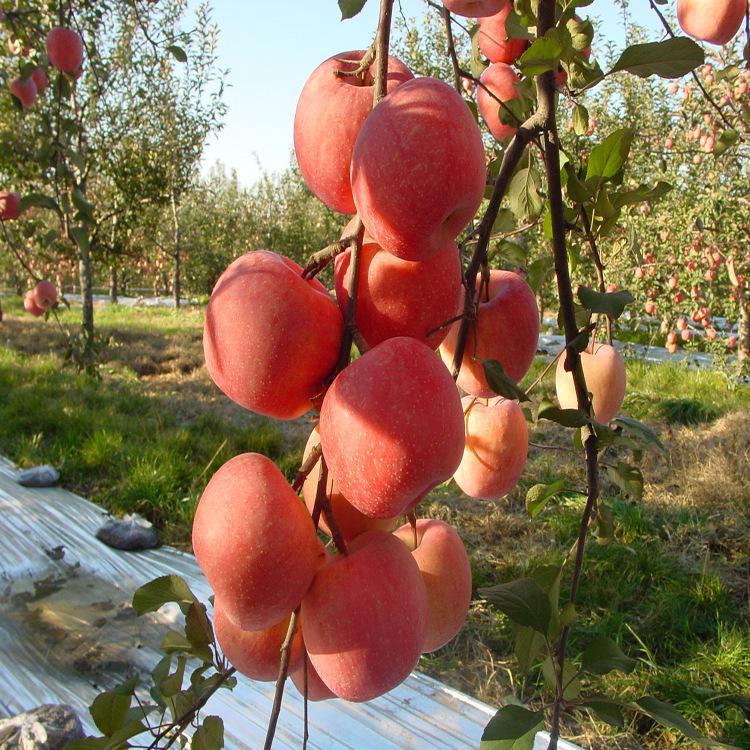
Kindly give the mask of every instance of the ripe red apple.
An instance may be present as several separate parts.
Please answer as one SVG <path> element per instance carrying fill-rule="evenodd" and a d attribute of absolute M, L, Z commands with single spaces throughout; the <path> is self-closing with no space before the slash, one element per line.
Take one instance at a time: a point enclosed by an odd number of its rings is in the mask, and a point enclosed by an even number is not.
<path fill-rule="evenodd" d="M 679 23 L 684 32 L 694 38 L 717 45 L 727 44 L 738 32 L 747 11 L 747 0 L 677 0 L 677 15 Z"/>
<path fill-rule="evenodd" d="M 475 214 L 483 198 L 486 175 L 484 149 L 480 131 L 464 100 L 453 88 L 435 78 L 423 77 L 403 83 L 375 107 L 365 121 L 356 140 L 352 158 L 351 173 L 354 201 L 362 221 L 375 241 L 384 249 L 406 260 L 425 260 L 453 241 Z"/>
<path fill-rule="evenodd" d="M 307 674 L 307 698 L 311 701 L 319 701 L 337 697 L 325 684 L 321 679 L 308 657 L 306 666 Z M 305 686 L 305 665 L 303 664 L 290 674 L 293 683 L 299 692 L 304 696 Z"/>
<path fill-rule="evenodd" d="M 46 41 L 47 55 L 50 63 L 64 73 L 74 73 L 82 66 L 84 54 L 84 45 L 81 36 L 74 30 L 62 27 L 55 27 L 48 32 Z"/>
<path fill-rule="evenodd" d="M 612 420 L 623 403 L 626 385 L 626 374 L 624 361 L 615 348 L 607 344 L 590 344 L 581 355 L 581 361 L 588 391 L 592 394 L 592 403 L 595 419 L 599 422 L 605 424 Z M 578 408 L 578 404 L 572 374 L 564 369 L 564 361 L 567 355 L 563 354 L 558 360 L 556 372 L 556 392 L 561 408 Z"/>
<path fill-rule="evenodd" d="M 249 631 L 239 628 L 226 616 L 221 599 L 217 597 L 214 604 L 214 630 L 217 642 L 226 658 L 241 673 L 252 679 L 262 681 L 271 681 L 277 678 L 280 664 L 281 648 L 287 633 L 291 615 L 287 615 L 279 622 L 265 629 Z M 298 625 L 291 642 L 288 669 L 290 673 L 299 668 L 304 656 L 304 648 L 301 630 Z"/>
<path fill-rule="evenodd" d="M 462 400 L 465 416 L 465 447 L 461 463 L 454 475 L 454 479 L 463 492 L 471 497 L 486 499 L 501 499 L 515 487 L 523 471 L 528 453 L 528 429 L 523 412 L 516 402 L 502 398 L 492 399 L 486 405 L 472 396 L 466 396 Z"/>
<path fill-rule="evenodd" d="M 349 503 L 341 493 L 336 489 L 329 474 L 327 484 L 327 493 L 334 517 L 344 538 L 347 543 L 366 531 L 373 530 L 393 531 L 398 522 L 398 518 L 377 519 L 366 516 Z M 319 462 L 314 469 L 308 474 L 303 485 L 303 496 L 308 510 L 312 513 L 315 503 L 321 468 Z M 317 425 L 312 431 L 306 444 L 303 456 L 303 462 L 315 446 L 320 443 L 319 431 Z M 320 515 L 319 528 L 330 536 L 331 532 L 324 515 Z"/>
<path fill-rule="evenodd" d="M 23 304 L 25 310 L 36 317 L 41 317 L 44 313 L 44 309 L 38 306 L 34 298 L 33 290 L 28 290 L 25 295 Z"/>
<path fill-rule="evenodd" d="M 259 454 L 247 453 L 236 456 L 222 466 L 210 480 L 197 506 L 192 529 L 193 548 L 198 562 L 229 619 L 241 629 L 257 630 L 273 626 L 289 614 L 300 602 L 320 565 L 325 561 L 325 553 L 305 507 L 272 461 Z"/>
<path fill-rule="evenodd" d="M 426 590 L 417 564 L 405 545 L 393 535 L 379 531 L 370 531 L 358 537 L 350 546 L 348 555 L 337 554 L 319 571 L 302 603 L 301 620 L 305 644 L 311 663 L 326 686 L 338 696 L 350 701 L 368 701 L 392 689 L 405 679 L 417 663 L 425 639 L 428 607 Z"/>
<path fill-rule="evenodd" d="M 17 219 L 19 215 L 19 208 L 21 197 L 19 193 L 15 192 L 2 191 L 0 194 L 0 220 L 4 221 Z"/>
<path fill-rule="evenodd" d="M 427 653 L 437 650 L 450 641 L 460 630 L 466 619 L 471 599 L 472 583 L 471 565 L 464 545 L 455 529 L 443 521 L 430 519 L 419 519 L 416 524 L 416 546 L 414 529 L 408 523 L 400 527 L 395 533 L 409 549 L 419 568 L 427 593 L 427 633 L 421 650 Z"/>
<path fill-rule="evenodd" d="M 350 177 L 350 166 L 355 139 L 371 109 L 373 100 L 374 72 L 373 66 L 361 77 L 335 75 L 335 71 L 351 71 L 356 69 L 357 62 L 341 62 L 345 60 L 360 61 L 364 54 L 363 50 L 339 53 L 321 63 L 312 73 L 305 84 L 299 98 L 294 119 L 294 143 L 297 160 L 304 179 L 318 198 L 334 211 L 353 215 L 356 210 L 352 196 Z M 402 62 L 392 56 L 388 59 L 387 93 L 402 83 L 414 77 Z"/>
<path fill-rule="evenodd" d="M 36 284 L 33 290 L 34 300 L 39 307 L 46 310 L 54 306 L 57 302 L 58 297 L 56 288 L 53 283 L 47 280 L 42 280 Z"/>
<path fill-rule="evenodd" d="M 461 16 L 473 18 L 493 15 L 500 11 L 503 7 L 509 4 L 509 0 L 443 0 L 443 5 L 451 12 Z"/>
<path fill-rule="evenodd" d="M 508 3 L 497 13 L 491 16 L 487 16 L 479 19 L 478 43 L 481 50 L 491 63 L 503 63 L 511 65 L 521 56 L 528 44 L 527 40 L 509 38 L 506 26 L 506 22 L 509 15 L 513 10 L 513 3 Z"/>
<path fill-rule="evenodd" d="M 491 270 L 487 296 L 482 296 L 477 315 L 477 331 L 476 344 L 474 333 L 470 326 L 461 368 L 458 379 L 458 385 L 469 394 L 486 398 L 497 395 L 490 388 L 484 375 L 482 360 L 498 360 L 506 374 L 516 382 L 521 380 L 533 361 L 537 348 L 539 329 L 539 315 L 536 300 L 530 286 L 517 274 L 509 271 Z M 452 327 L 440 348 L 440 353 L 447 367 L 451 368 L 456 348 L 459 324 Z M 476 283 L 478 289 L 482 279 L 478 274 Z"/>
<path fill-rule="evenodd" d="M 500 118 L 500 110 L 502 105 L 497 101 L 506 102 L 518 98 L 518 92 L 515 85 L 521 80 L 510 66 L 503 63 L 493 63 L 485 69 L 480 77 L 480 81 L 486 88 L 479 85 L 477 95 L 477 106 L 491 133 L 496 139 L 501 140 L 512 136 L 517 130 L 516 126 L 503 123 Z"/>
<path fill-rule="evenodd" d="M 41 93 L 48 87 L 49 83 L 49 79 L 45 71 L 41 68 L 36 68 L 31 75 L 31 78 L 34 82 L 36 86 L 39 93 Z"/>
<path fill-rule="evenodd" d="M 458 314 L 462 289 L 459 251 L 454 241 L 450 241 L 436 254 L 424 261 L 407 261 L 385 251 L 375 242 L 366 242 L 361 249 L 356 316 L 357 326 L 367 343 L 372 347 L 389 338 L 409 335 L 435 350 L 447 335 L 448 327 L 438 330 L 434 330 Z M 349 298 L 346 290 L 351 275 L 349 250 L 336 257 L 335 265 L 335 280 L 336 296 L 343 315 Z"/>
<path fill-rule="evenodd" d="M 32 106 L 36 99 L 38 94 L 36 85 L 33 79 L 29 78 L 25 80 L 20 78 L 15 78 L 9 85 L 10 92 L 20 103 L 23 108 L 26 109 Z"/>
<path fill-rule="evenodd" d="M 333 368 L 338 358 L 343 322 L 338 306 L 318 279 L 304 280 L 301 276 L 301 268 L 292 261 L 269 251 L 255 251 L 241 256 L 228 267 L 216 283 L 206 311 L 203 344 L 208 372 L 215 383 L 230 398 L 251 411 L 280 419 L 290 419 L 300 416 L 312 408 L 311 399 L 322 391 L 323 381 Z"/>
<path fill-rule="evenodd" d="M 320 431 L 322 448 L 333 483 L 350 503 L 363 513 L 376 518 L 391 518 L 401 514 L 437 485 L 450 478 L 460 462 L 464 441 L 463 418 L 459 396 L 452 379 L 432 350 L 415 339 L 399 337 L 387 340 L 370 350 L 339 374 L 326 393 L 320 415 Z"/>

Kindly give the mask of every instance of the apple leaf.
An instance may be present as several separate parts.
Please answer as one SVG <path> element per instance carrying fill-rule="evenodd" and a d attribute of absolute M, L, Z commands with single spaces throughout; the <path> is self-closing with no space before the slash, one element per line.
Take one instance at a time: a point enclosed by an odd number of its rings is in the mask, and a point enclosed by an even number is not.
<path fill-rule="evenodd" d="M 544 711 L 533 712 L 521 706 L 511 704 L 500 708 L 495 715 L 486 726 L 481 739 L 480 750 L 532 750 L 536 733 L 544 726 Z"/>
<path fill-rule="evenodd" d="M 638 44 L 631 45 L 624 50 L 610 73 L 626 71 L 643 78 L 653 75 L 669 79 L 681 77 L 700 65 L 704 63 L 704 53 L 702 48 L 694 41 L 685 37 L 674 37 L 663 41 Z"/>
<path fill-rule="evenodd" d="M 624 720 L 620 704 L 617 703 L 605 697 L 592 696 L 586 698 L 580 705 L 591 710 L 598 719 L 612 726 L 619 728 L 624 727 Z"/>
<path fill-rule="evenodd" d="M 631 304 L 634 300 L 632 294 L 626 290 L 622 290 L 615 292 L 598 292 L 584 286 L 578 286 L 578 296 L 580 301 L 584 307 L 594 313 L 602 313 L 607 315 L 613 319 L 619 318 L 622 314 L 627 304 Z"/>
<path fill-rule="evenodd" d="M 722 131 L 719 135 L 714 148 L 714 155 L 720 155 L 737 142 L 740 137 L 738 131 L 733 129 L 728 129 Z"/>
<path fill-rule="evenodd" d="M 550 484 L 537 484 L 533 486 L 528 490 L 525 501 L 526 508 L 532 518 L 536 517 L 546 505 L 550 499 L 561 492 L 565 489 L 565 479 L 560 479 Z"/>
<path fill-rule="evenodd" d="M 99 730 L 105 735 L 109 736 L 122 727 L 125 721 L 131 702 L 132 696 L 138 681 L 137 675 L 110 691 L 103 692 L 95 698 L 89 709 L 91 717 Z"/>
<path fill-rule="evenodd" d="M 535 167 L 519 169 L 511 180 L 508 190 L 508 197 L 511 208 L 518 219 L 532 221 L 539 217 L 544 207 L 544 201 L 540 193 L 542 185 L 539 174 Z"/>
<path fill-rule="evenodd" d="M 479 589 L 479 594 L 494 605 L 514 622 L 520 625 L 529 627 L 546 635 L 551 617 L 551 607 L 548 595 L 533 578 L 525 577 L 507 583 Z"/>
<path fill-rule="evenodd" d="M 360 13 L 366 3 L 367 0 L 338 0 L 338 4 L 342 15 L 341 20 L 347 20 L 354 17 Z"/>
<path fill-rule="evenodd" d="M 585 106 L 576 103 L 573 110 L 573 118 L 574 132 L 580 136 L 584 135 L 588 132 L 589 124 L 589 113 Z"/>
<path fill-rule="evenodd" d="M 534 41 L 531 45 L 522 55 L 518 62 L 525 75 L 532 76 L 539 75 L 549 70 L 556 70 L 564 48 L 552 29 L 547 35 Z"/>
<path fill-rule="evenodd" d="M 614 420 L 615 426 L 623 427 L 623 432 L 634 439 L 648 447 L 655 447 L 662 453 L 666 453 L 666 448 L 654 430 L 648 425 L 640 421 L 624 415 L 619 415 Z"/>
<path fill-rule="evenodd" d="M 615 670 L 628 674 L 635 668 L 637 661 L 624 654 L 614 641 L 605 636 L 600 636 L 588 645 L 582 655 L 582 669 L 590 674 L 603 675 Z"/>
<path fill-rule="evenodd" d="M 619 461 L 616 465 L 606 464 L 607 472 L 611 480 L 626 494 L 638 500 L 642 500 L 644 480 L 641 469 Z"/>
<path fill-rule="evenodd" d="M 221 750 L 224 746 L 224 727 L 223 720 L 217 716 L 207 716 L 196 730 L 193 736 L 190 744 L 191 750 Z"/>
<path fill-rule="evenodd" d="M 166 575 L 155 579 L 138 588 L 135 592 L 133 598 L 133 606 L 138 615 L 157 610 L 164 604 L 170 602 L 176 602 L 185 615 L 196 600 L 196 598 L 185 581 L 181 577 L 174 575 Z"/>
<path fill-rule="evenodd" d="M 188 59 L 187 55 L 184 49 L 177 45 L 171 45 L 167 47 L 167 51 L 180 63 L 186 63 Z"/>
<path fill-rule="evenodd" d="M 483 365 L 484 373 L 489 386 L 496 394 L 512 400 L 525 401 L 531 401 L 528 396 L 504 371 L 501 364 L 495 360 L 484 360 Z"/>
<path fill-rule="evenodd" d="M 594 178 L 611 179 L 621 170 L 627 158 L 634 135 L 634 128 L 622 128 L 611 133 L 604 141 L 593 148 L 589 157 L 586 179 Z"/>
<path fill-rule="evenodd" d="M 557 407 L 549 401 L 543 400 L 540 404 L 537 414 L 537 419 L 544 419 L 555 422 L 566 427 L 583 427 L 588 421 L 584 412 L 578 409 L 568 408 L 564 409 Z"/>
<path fill-rule="evenodd" d="M 36 207 L 47 208 L 53 210 L 59 214 L 61 214 L 61 210 L 55 199 L 50 196 L 45 195 L 41 193 L 28 193 L 22 197 L 19 203 L 19 213 L 24 213 L 29 207 Z"/>
<path fill-rule="evenodd" d="M 538 657 L 545 644 L 544 635 L 532 628 L 527 626 L 516 625 L 515 630 L 514 653 L 519 665 L 521 671 L 524 675 L 528 673 L 531 667 Z"/>

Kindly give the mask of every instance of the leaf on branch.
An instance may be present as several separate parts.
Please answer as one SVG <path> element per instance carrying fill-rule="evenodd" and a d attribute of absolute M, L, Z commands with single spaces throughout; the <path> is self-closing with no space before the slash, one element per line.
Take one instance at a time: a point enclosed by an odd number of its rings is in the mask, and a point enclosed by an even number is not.
<path fill-rule="evenodd" d="M 480 750 L 532 750 L 536 733 L 544 726 L 544 711 L 533 712 L 518 705 L 508 705 L 499 709 L 495 715 L 486 726 L 481 739 Z"/>
<path fill-rule="evenodd" d="M 563 696 L 565 700 L 571 700 L 575 698 L 579 695 L 581 686 L 580 681 L 577 676 L 578 670 L 574 664 L 567 660 L 564 663 L 562 676 L 564 688 Z M 555 663 L 549 655 L 544 661 L 542 665 L 542 671 L 546 684 L 551 691 L 555 691 L 557 686 L 557 679 Z"/>
<path fill-rule="evenodd" d="M 106 736 L 110 736 L 123 727 L 130 707 L 132 696 L 138 681 L 137 675 L 126 682 L 112 690 L 101 693 L 94 700 L 89 709 L 90 714 L 97 728 Z"/>
<path fill-rule="evenodd" d="M 519 169 L 511 180 L 508 190 L 508 197 L 511 208 L 518 219 L 533 221 L 539 217 L 544 207 L 544 201 L 540 193 L 541 189 L 541 180 L 538 172 L 535 167 Z"/>
<path fill-rule="evenodd" d="M 525 75 L 534 76 L 539 75 L 549 70 L 557 70 L 564 48 L 562 43 L 558 37 L 555 29 L 551 29 L 545 36 L 534 41 L 528 49 L 523 53 L 518 62 Z"/>
<path fill-rule="evenodd" d="M 638 500 L 642 500 L 644 480 L 641 470 L 637 467 L 631 466 L 623 462 L 618 462 L 616 465 L 606 465 L 607 472 L 610 478 L 625 494 Z"/>
<path fill-rule="evenodd" d="M 610 179 L 619 173 L 627 159 L 635 131 L 631 128 L 623 128 L 613 132 L 601 143 L 592 149 L 588 162 L 586 179 L 599 177 L 605 180 Z"/>
<path fill-rule="evenodd" d="M 654 430 L 648 425 L 640 421 L 624 415 L 619 415 L 614 420 L 614 424 L 623 428 L 624 432 L 634 439 L 648 447 L 653 447 L 663 453 L 666 453 L 666 448 Z"/>
<path fill-rule="evenodd" d="M 537 419 L 544 419 L 555 422 L 566 427 L 583 427 L 588 421 L 584 412 L 578 409 L 567 408 L 563 409 L 556 406 L 551 401 L 543 400 L 540 404 L 537 414 Z"/>
<path fill-rule="evenodd" d="M 561 492 L 565 489 L 565 479 L 560 479 L 550 484 L 537 484 L 531 487 L 526 494 L 525 505 L 527 510 L 533 519 L 546 505 L 550 499 Z"/>
<path fill-rule="evenodd" d="M 672 185 L 663 181 L 659 181 L 653 188 L 643 184 L 632 190 L 625 191 L 621 193 L 617 193 L 612 196 L 612 205 L 616 208 L 620 208 L 626 205 L 631 205 L 641 203 L 644 201 L 651 201 L 659 199 L 672 190 Z"/>
<path fill-rule="evenodd" d="M 495 360 L 484 360 L 483 365 L 484 373 L 489 386 L 493 391 L 499 395 L 512 400 L 525 401 L 531 401 L 527 395 L 504 371 L 501 364 Z"/>
<path fill-rule="evenodd" d="M 72 238 L 81 250 L 87 253 L 90 249 L 90 242 L 88 232 L 85 227 L 77 226 L 70 229 L 70 234 Z"/>
<path fill-rule="evenodd" d="M 714 149 L 714 156 L 720 155 L 733 145 L 738 142 L 740 136 L 737 130 L 732 129 L 728 129 L 722 131 L 716 141 Z"/>
<path fill-rule="evenodd" d="M 576 135 L 583 136 L 588 132 L 589 124 L 589 114 L 587 108 L 580 104 L 575 104 L 573 111 L 573 118 L 574 131 Z"/>
<path fill-rule="evenodd" d="M 19 213 L 24 213 L 29 207 L 36 207 L 47 208 L 52 210 L 59 214 L 62 214 L 60 207 L 54 198 L 40 193 L 28 193 L 22 197 L 19 203 Z"/>
<path fill-rule="evenodd" d="M 593 313 L 605 314 L 614 319 L 619 318 L 624 311 L 626 305 L 631 304 L 634 300 L 632 294 L 626 290 L 622 290 L 615 292 L 598 292 L 584 286 L 578 286 L 578 296 L 581 304 Z"/>
<path fill-rule="evenodd" d="M 686 37 L 674 37 L 663 41 L 638 44 L 627 47 L 623 52 L 610 73 L 626 71 L 643 78 L 653 75 L 669 79 L 681 77 L 700 65 L 704 63 L 704 51 L 697 43 Z"/>
<path fill-rule="evenodd" d="M 338 0 L 338 5 L 342 15 L 341 20 L 347 20 L 354 17 L 360 13 L 366 3 L 367 0 Z"/>
<path fill-rule="evenodd" d="M 624 727 L 624 720 L 621 708 L 621 705 L 605 697 L 592 696 L 585 699 L 580 705 L 591 710 L 598 719 L 612 726 L 619 728 Z"/>
<path fill-rule="evenodd" d="M 613 541 L 615 537 L 615 519 L 611 508 L 604 503 L 600 503 L 597 509 L 596 520 L 596 540 L 599 545 L 606 545 Z"/>
<path fill-rule="evenodd" d="M 494 605 L 514 622 L 524 626 L 528 626 L 541 633 L 546 634 L 551 617 L 551 608 L 548 594 L 531 578 L 525 577 L 507 583 L 479 589 L 479 594 Z"/>
<path fill-rule="evenodd" d="M 135 591 L 133 598 L 133 606 L 138 615 L 157 610 L 166 603 L 171 602 L 177 603 L 184 614 L 187 614 L 189 607 L 195 602 L 196 598 L 186 582 L 180 576 L 172 575 L 167 575 L 155 579 L 145 584 Z"/>
<path fill-rule="evenodd" d="M 527 674 L 539 655 L 545 644 L 544 635 L 532 628 L 527 626 L 516 625 L 515 630 L 514 653 L 522 673 Z"/>
<path fill-rule="evenodd" d="M 628 674 L 635 668 L 637 661 L 625 655 L 614 641 L 605 636 L 601 636 L 588 645 L 582 655 L 582 669 L 590 674 L 603 675 L 615 670 Z"/>
<path fill-rule="evenodd" d="M 166 49 L 178 62 L 182 63 L 186 63 L 188 60 L 188 56 L 183 48 L 177 45 L 169 45 Z"/>
<path fill-rule="evenodd" d="M 554 267 L 553 259 L 548 255 L 544 255 L 532 262 L 528 267 L 526 280 L 534 293 L 538 292 L 547 277 Z"/>
<path fill-rule="evenodd" d="M 193 735 L 191 743 L 191 750 L 221 750 L 224 746 L 224 729 L 223 720 L 217 716 L 207 716 L 204 720 L 202 724 L 198 727 Z"/>

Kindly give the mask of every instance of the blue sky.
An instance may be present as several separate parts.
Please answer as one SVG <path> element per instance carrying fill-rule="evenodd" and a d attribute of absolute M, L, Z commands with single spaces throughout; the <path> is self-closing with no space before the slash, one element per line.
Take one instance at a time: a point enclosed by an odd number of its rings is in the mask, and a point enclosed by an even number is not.
<path fill-rule="evenodd" d="M 308 75 L 323 59 L 342 51 L 367 47 L 372 39 L 377 20 L 379 0 L 369 0 L 360 16 L 342 23 L 336 0 L 212 0 L 213 16 L 220 29 L 218 49 L 219 66 L 230 69 L 225 97 L 228 108 L 224 129 L 208 143 L 204 159 L 205 170 L 217 160 L 236 170 L 242 183 L 250 186 L 258 177 L 261 170 L 280 171 L 287 167 L 292 146 L 293 119 L 297 98 Z M 619 16 L 613 0 L 597 0 L 582 10 L 587 16 L 600 18 L 605 36 L 622 46 Z M 636 21 L 655 29 L 657 23 L 645 0 L 631 0 L 631 11 Z M 400 5 L 405 17 L 418 17 L 428 9 L 424 0 L 396 0 L 396 12 Z"/>

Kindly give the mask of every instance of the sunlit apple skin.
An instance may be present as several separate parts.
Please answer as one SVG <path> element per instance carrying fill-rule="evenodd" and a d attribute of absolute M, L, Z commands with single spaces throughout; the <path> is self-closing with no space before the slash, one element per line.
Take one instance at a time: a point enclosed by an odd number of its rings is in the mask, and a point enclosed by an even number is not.
<path fill-rule="evenodd" d="M 509 4 L 510 0 L 443 0 L 443 5 L 452 13 L 462 16 L 471 18 L 476 17 L 489 16 L 498 13 L 501 9 Z"/>
<path fill-rule="evenodd" d="M 396 530 L 395 534 L 410 549 L 420 571 L 427 593 L 428 608 L 427 631 L 422 649 L 426 653 L 437 650 L 454 638 L 465 622 L 471 600 L 472 584 L 471 566 L 463 542 L 455 529 L 443 521 L 431 519 L 419 519 L 416 523 L 417 546 L 414 545 L 414 531 L 408 523 Z"/>
<path fill-rule="evenodd" d="M 447 334 L 448 327 L 438 328 L 445 322 L 455 317 L 459 309 L 461 294 L 461 266 L 458 248 L 452 240 L 426 261 L 405 261 L 385 251 L 374 242 L 364 243 L 361 250 L 356 317 L 357 328 L 371 347 L 389 338 L 407 336 L 415 338 L 433 349 L 437 348 Z M 351 252 L 347 251 L 336 257 L 334 274 L 337 299 L 343 315 L 348 302 L 347 288 L 351 274 L 350 263 Z"/>
<path fill-rule="evenodd" d="M 486 88 L 479 86 L 477 93 L 477 106 L 491 133 L 496 139 L 501 140 L 512 136 L 518 130 L 516 126 L 503 123 L 499 114 L 501 105 L 497 100 L 505 102 L 518 98 L 518 92 L 515 86 L 521 80 L 510 66 L 504 63 L 493 63 L 485 69 L 480 77 L 480 81 Z M 493 98 L 487 89 L 497 98 Z"/>
<path fill-rule="evenodd" d="M 57 291 L 53 283 L 47 280 L 42 280 L 34 287 L 33 292 L 34 300 L 38 306 L 44 310 L 47 310 L 56 304 L 58 298 Z"/>
<path fill-rule="evenodd" d="M 491 63 L 504 63 L 510 65 L 514 63 L 524 51 L 528 44 L 527 40 L 509 38 L 506 26 L 506 21 L 513 8 L 512 4 L 507 4 L 499 12 L 491 16 L 479 18 L 478 44 L 481 50 Z"/>
<path fill-rule="evenodd" d="M 9 89 L 11 94 L 16 97 L 24 109 L 31 107 L 34 103 L 38 94 L 36 85 L 32 77 L 25 80 L 16 77 L 9 85 Z"/>
<path fill-rule="evenodd" d="M 25 310 L 36 317 L 41 317 L 45 313 L 44 309 L 38 306 L 34 297 L 33 290 L 28 290 L 25 295 L 23 305 Z"/>
<path fill-rule="evenodd" d="M 49 80 L 47 75 L 45 71 L 41 68 L 36 68 L 31 75 L 31 78 L 34 82 L 37 88 L 38 93 L 42 93 L 49 85 Z"/>
<path fill-rule="evenodd" d="M 304 86 L 297 104 L 294 123 L 294 144 L 297 161 L 304 179 L 318 198 L 334 211 L 352 215 L 356 210 L 352 196 L 350 177 L 350 165 L 355 139 L 373 104 L 374 68 L 370 68 L 363 79 L 359 77 L 334 75 L 336 70 L 351 71 L 356 69 L 358 63 L 346 63 L 342 60 L 360 61 L 365 51 L 357 50 L 338 54 L 321 63 L 310 76 Z M 399 59 L 389 56 L 387 84 L 388 92 L 414 76 Z"/>
<path fill-rule="evenodd" d="M 425 639 L 427 619 L 427 595 L 420 571 L 410 552 L 400 540 L 387 532 L 371 531 L 358 537 L 350 546 L 348 555 L 336 555 L 318 573 L 302 603 L 301 618 L 304 639 L 311 663 L 326 686 L 339 697 L 358 702 L 372 699 L 399 685 L 416 665 Z"/>
<path fill-rule="evenodd" d="M 580 356 L 587 388 L 593 396 L 592 404 L 595 418 L 598 422 L 606 424 L 615 417 L 623 402 L 626 388 L 626 373 L 624 361 L 615 348 L 607 344 L 596 344 L 592 350 L 591 344 Z M 578 409 L 578 403 L 572 373 L 564 371 L 565 354 L 558 360 L 556 372 L 556 391 L 561 408 Z"/>
<path fill-rule="evenodd" d="M 236 456 L 222 466 L 210 480 L 198 504 L 192 528 L 193 548 L 199 565 L 222 604 L 225 614 L 238 627 L 248 630 L 259 630 L 275 625 L 298 606 L 319 567 L 325 560 L 325 552 L 316 534 L 307 510 L 273 462 L 260 454 L 248 453 Z"/>
<path fill-rule="evenodd" d="M 343 320 L 336 303 L 318 280 L 302 280 L 300 265 L 269 251 L 255 251 L 241 256 L 228 267 L 217 282 L 207 308 L 203 340 L 206 363 L 210 377 L 226 395 L 249 410 L 279 419 L 290 419 L 300 416 L 312 408 L 311 399 L 322 391 L 323 382 L 337 361 L 343 328 Z"/>
<path fill-rule="evenodd" d="M 365 121 L 356 140 L 352 157 L 351 174 L 354 201 L 363 223 L 374 240 L 384 249 L 405 260 L 426 260 L 454 240 L 475 214 L 483 198 L 486 174 L 484 151 L 480 130 L 461 96 L 448 85 L 434 78 L 422 77 L 402 84 L 376 106 Z"/>
<path fill-rule="evenodd" d="M 715 45 L 722 45 L 728 43 L 737 34 L 744 19 L 747 9 L 747 0 L 677 0 L 677 15 L 679 23 L 684 32 L 693 38 L 708 42 Z"/>
<path fill-rule="evenodd" d="M 46 44 L 48 58 L 51 64 L 64 73 L 74 73 L 82 67 L 84 53 L 84 45 L 81 36 L 71 28 L 57 27 L 50 30 L 47 35 Z"/>
<path fill-rule="evenodd" d="M 0 219 L 5 221 L 18 219 L 19 211 L 21 197 L 19 193 L 3 191 L 0 194 Z"/>
<path fill-rule="evenodd" d="M 452 476 L 460 461 L 464 442 L 463 416 L 457 391 L 449 373 L 430 349 L 414 339 L 399 337 L 389 339 L 370 350 L 339 374 L 327 392 L 322 405 L 320 420 L 321 445 L 332 481 L 349 502 L 364 514 L 377 518 L 390 518 L 400 515 L 433 488 Z"/>
<path fill-rule="evenodd" d="M 466 443 L 461 463 L 454 476 L 455 481 L 464 493 L 470 497 L 482 499 L 499 499 L 507 495 L 516 485 L 523 471 L 528 455 L 528 429 L 523 412 L 516 402 L 502 398 L 493 399 L 486 405 L 470 395 L 461 400 L 465 413 Z"/>
<path fill-rule="evenodd" d="M 325 684 L 321 679 L 308 657 L 307 662 L 307 699 L 316 702 L 337 697 Z M 290 673 L 292 682 L 300 693 L 304 695 L 305 686 L 304 679 L 305 681 L 304 671 L 305 667 L 303 663 L 296 671 Z"/>
<path fill-rule="evenodd" d="M 506 374 L 516 382 L 520 382 L 532 363 L 537 349 L 539 329 L 539 315 L 536 300 L 530 287 L 517 273 L 507 271 L 491 270 L 488 292 L 489 299 L 483 295 L 477 315 L 477 337 L 476 346 L 473 329 L 469 328 L 463 360 L 457 383 L 467 393 L 480 397 L 489 398 L 497 395 L 490 388 L 484 375 L 482 360 L 498 360 Z M 451 369 L 458 338 L 458 323 L 452 327 L 440 348 L 440 353 L 447 367 Z M 481 278 L 478 274 L 475 288 L 480 288 Z"/>
<path fill-rule="evenodd" d="M 217 641 L 224 655 L 239 672 L 252 679 L 260 681 L 271 681 L 277 679 L 280 664 L 281 648 L 287 634 L 290 618 L 289 614 L 278 623 L 268 628 L 254 631 L 244 630 L 234 625 L 225 613 L 220 599 L 216 598 L 214 605 L 214 630 Z M 301 631 L 298 626 L 290 645 L 290 652 L 288 669 L 290 673 L 301 666 L 304 653 Z"/>
<path fill-rule="evenodd" d="M 337 491 L 329 474 L 327 482 L 327 495 L 329 499 L 334 517 L 345 542 L 348 543 L 366 531 L 375 530 L 392 531 L 398 523 L 398 518 L 377 519 L 366 516 L 349 503 L 341 493 Z M 303 485 L 303 497 L 307 507 L 311 514 L 314 508 L 321 468 L 320 461 L 307 476 Z M 303 462 L 320 440 L 318 428 L 314 427 L 309 437 L 303 453 Z M 330 536 L 331 532 L 323 514 L 321 514 L 318 527 Z"/>

